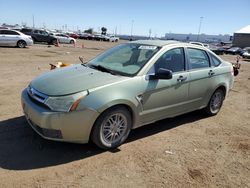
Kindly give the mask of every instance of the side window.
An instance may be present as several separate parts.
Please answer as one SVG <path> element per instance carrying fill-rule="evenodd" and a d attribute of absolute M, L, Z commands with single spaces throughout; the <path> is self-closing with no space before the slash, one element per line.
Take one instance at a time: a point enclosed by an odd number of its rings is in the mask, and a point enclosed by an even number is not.
<path fill-rule="evenodd" d="M 43 35 L 47 35 L 49 34 L 45 31 L 40 31 L 40 34 Z"/>
<path fill-rule="evenodd" d="M 39 30 L 35 30 L 34 33 L 39 34 Z"/>
<path fill-rule="evenodd" d="M 170 70 L 173 72 L 180 72 L 185 70 L 185 66 L 184 49 L 182 48 L 174 48 L 176 49 L 172 49 L 166 52 L 156 61 L 155 66 L 155 70 L 157 70 L 160 68 L 162 68 Z"/>
<path fill-rule="evenodd" d="M 4 30 L 3 34 L 10 35 L 20 35 L 14 31 L 6 30 Z"/>
<path fill-rule="evenodd" d="M 207 53 L 203 50 L 192 48 L 188 48 L 187 51 L 189 59 L 190 70 L 191 69 L 196 69 L 205 68 L 209 67 L 209 59 Z"/>
<path fill-rule="evenodd" d="M 221 61 L 216 57 L 212 54 L 210 52 L 210 56 L 212 60 L 213 65 L 216 67 L 220 65 L 221 63 Z"/>

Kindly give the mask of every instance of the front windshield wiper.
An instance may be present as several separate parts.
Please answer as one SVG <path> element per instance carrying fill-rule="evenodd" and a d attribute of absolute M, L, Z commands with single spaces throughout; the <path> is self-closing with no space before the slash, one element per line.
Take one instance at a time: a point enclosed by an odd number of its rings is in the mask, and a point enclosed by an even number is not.
<path fill-rule="evenodd" d="M 83 58 L 83 56 L 79 56 L 79 60 L 81 61 L 81 65 L 86 66 L 84 67 L 88 67 L 84 61 Z"/>
<path fill-rule="evenodd" d="M 88 67 L 93 68 L 100 71 L 109 73 L 114 75 L 118 74 L 112 70 L 105 67 L 101 65 L 91 65 Z"/>

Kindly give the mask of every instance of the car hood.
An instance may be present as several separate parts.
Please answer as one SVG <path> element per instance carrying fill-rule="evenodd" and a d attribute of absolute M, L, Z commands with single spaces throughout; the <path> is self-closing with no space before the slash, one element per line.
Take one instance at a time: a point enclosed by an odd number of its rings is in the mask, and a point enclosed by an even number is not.
<path fill-rule="evenodd" d="M 78 64 L 79 65 L 73 65 L 68 67 L 56 69 L 47 73 L 41 75 L 35 79 L 30 83 L 30 87 L 31 87 L 44 94 L 51 96 L 55 96 L 66 95 L 75 93 L 89 89 L 98 87 L 128 79 L 128 77 L 113 75 L 109 73 L 103 72 Z"/>

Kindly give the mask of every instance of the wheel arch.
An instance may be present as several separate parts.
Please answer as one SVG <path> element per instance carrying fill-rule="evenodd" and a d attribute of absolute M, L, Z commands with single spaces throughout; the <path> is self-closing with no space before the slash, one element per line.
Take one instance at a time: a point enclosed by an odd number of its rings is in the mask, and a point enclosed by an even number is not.
<path fill-rule="evenodd" d="M 120 106 L 121 107 L 125 107 L 129 112 L 131 116 L 132 120 L 132 128 L 133 128 L 137 121 L 138 114 L 136 106 L 131 102 L 126 100 L 116 100 L 114 101 L 113 101 L 103 106 L 97 110 L 100 113 L 98 117 L 103 113 L 106 111 Z"/>
<path fill-rule="evenodd" d="M 219 89 L 221 89 L 222 90 L 224 94 L 224 99 L 226 97 L 227 93 L 227 88 L 225 84 L 221 84 L 217 87 L 216 88 L 213 93 Z M 211 97 L 211 96 L 210 95 L 210 97 Z"/>
<path fill-rule="evenodd" d="M 91 137 L 93 133 L 94 127 L 94 126 L 96 123 L 99 117 L 104 113 L 109 110 L 117 108 L 122 107 L 127 109 L 131 116 L 132 122 L 131 129 L 133 129 L 135 122 L 135 118 L 136 116 L 134 111 L 131 106 L 126 103 L 113 103 L 104 108 L 102 108 L 99 110 L 97 111 L 100 112 L 100 113 L 96 119 L 92 127 L 89 135 L 89 139 L 87 140 L 91 141 Z"/>
<path fill-rule="evenodd" d="M 16 43 L 16 45 L 17 47 L 19 42 L 24 42 L 27 46 L 27 42 L 25 40 L 21 39 L 19 39 Z"/>

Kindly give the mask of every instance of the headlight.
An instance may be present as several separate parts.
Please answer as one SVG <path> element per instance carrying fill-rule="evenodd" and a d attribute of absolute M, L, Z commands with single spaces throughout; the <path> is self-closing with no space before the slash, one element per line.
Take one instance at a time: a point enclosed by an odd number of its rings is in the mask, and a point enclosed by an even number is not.
<path fill-rule="evenodd" d="M 88 93 L 87 91 L 83 91 L 75 94 L 65 96 L 55 97 L 48 97 L 48 98 L 45 102 L 46 105 L 52 110 L 56 111 L 67 112 L 71 111 L 76 110 L 77 107 L 81 100 L 82 99 L 86 96 L 88 95 Z"/>

